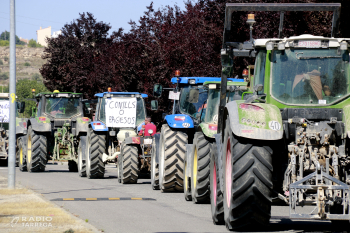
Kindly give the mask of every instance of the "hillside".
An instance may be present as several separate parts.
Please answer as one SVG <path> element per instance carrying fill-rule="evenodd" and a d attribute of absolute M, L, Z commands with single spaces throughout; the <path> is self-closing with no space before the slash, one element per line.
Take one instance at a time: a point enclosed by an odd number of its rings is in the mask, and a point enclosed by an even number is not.
<path fill-rule="evenodd" d="M 16 47 L 16 78 L 17 80 L 26 78 L 39 80 L 42 79 L 39 70 L 45 62 L 41 57 L 41 56 L 45 48 L 36 48 Z M 9 67 L 10 51 L 9 47 L 0 46 L 0 85 L 8 85 L 9 79 Z"/>

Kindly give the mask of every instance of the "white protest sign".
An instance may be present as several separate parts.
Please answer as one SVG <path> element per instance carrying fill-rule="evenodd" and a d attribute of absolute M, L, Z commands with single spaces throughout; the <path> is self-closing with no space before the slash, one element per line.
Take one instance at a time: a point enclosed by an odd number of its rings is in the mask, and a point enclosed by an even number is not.
<path fill-rule="evenodd" d="M 129 128 L 133 128 L 136 127 L 136 112 L 137 102 L 136 98 L 107 98 L 105 102 L 106 123 L 107 127 Z"/>
<path fill-rule="evenodd" d="M 176 93 L 172 91 L 169 91 L 169 99 L 175 100 L 179 100 L 180 93 L 178 90 Z"/>
<path fill-rule="evenodd" d="M 9 120 L 9 101 L 7 100 L 3 101 L 0 101 L 0 122 L 7 122 L 8 124 Z"/>

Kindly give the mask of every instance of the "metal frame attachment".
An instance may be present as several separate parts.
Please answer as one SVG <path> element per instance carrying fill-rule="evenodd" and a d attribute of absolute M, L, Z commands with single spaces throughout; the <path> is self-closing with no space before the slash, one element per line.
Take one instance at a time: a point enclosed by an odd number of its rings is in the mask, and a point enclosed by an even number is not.
<path fill-rule="evenodd" d="M 331 176 L 322 170 L 319 164 L 317 164 L 317 171 L 294 183 L 290 184 L 289 195 L 290 218 L 315 219 L 342 220 L 350 220 L 350 199 L 349 201 L 350 190 L 348 185 Z M 309 214 L 299 213 L 296 212 L 296 206 L 312 205 L 316 204 L 316 207 Z M 342 214 L 336 213 L 330 213 L 330 209 L 336 202 L 341 203 L 343 207 Z M 313 190 L 314 194 L 308 195 L 313 198 L 310 200 L 306 200 L 305 195 L 307 197 L 306 190 Z M 303 184 L 308 181 L 312 181 L 316 185 L 307 184 Z M 316 209 L 318 213 L 314 213 Z"/>

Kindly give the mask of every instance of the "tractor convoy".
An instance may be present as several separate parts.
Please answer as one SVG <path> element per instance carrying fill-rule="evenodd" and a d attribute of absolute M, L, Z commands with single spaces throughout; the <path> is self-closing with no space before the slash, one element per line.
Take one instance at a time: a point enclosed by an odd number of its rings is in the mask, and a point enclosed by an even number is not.
<path fill-rule="evenodd" d="M 159 133 L 146 112 L 146 94 L 135 92 L 106 92 L 95 94 L 95 100 L 84 100 L 82 93 L 61 92 L 57 91 L 36 94 L 33 99 L 36 103 L 30 118 L 16 118 L 17 161 L 20 171 L 43 172 L 48 161 L 68 161 L 69 172 L 78 172 L 79 176 L 91 179 L 104 177 L 106 163 L 116 164 L 119 184 L 136 184 L 141 173 L 151 177 L 151 188 L 163 192 L 183 192 L 185 200 L 197 203 L 210 203 L 213 224 L 225 224 L 228 230 L 249 230 L 269 225 L 273 200 L 289 205 L 290 219 L 330 220 L 339 227 L 350 223 L 350 94 L 349 39 L 336 37 L 341 4 L 237 4 L 227 3 L 221 57 L 222 70 L 221 77 L 181 77 L 178 70 L 170 81 L 175 87 L 164 88 L 160 83 L 154 85 L 153 96 L 157 98 L 167 95 L 172 108 L 171 114 L 163 114 L 163 125 L 156 124 L 160 129 Z M 230 41 L 232 14 L 237 11 L 273 11 L 280 12 L 279 38 L 253 39 L 254 14 L 249 14 L 247 22 L 250 28 L 250 40 L 245 42 Z M 285 11 L 333 11 L 332 37 L 315 36 L 307 34 L 281 38 Z M 243 79 L 232 79 L 234 63 L 239 57 L 255 59 L 255 63 L 243 71 Z M 0 159 L 6 159 L 8 138 L 5 113 L 1 111 L 0 142 Z M 8 93 L 0 97 L 0 105 L 8 105 Z M 158 110 L 158 100 L 151 100 L 151 110 Z M 18 114 L 24 112 L 24 103 L 17 103 Z"/>

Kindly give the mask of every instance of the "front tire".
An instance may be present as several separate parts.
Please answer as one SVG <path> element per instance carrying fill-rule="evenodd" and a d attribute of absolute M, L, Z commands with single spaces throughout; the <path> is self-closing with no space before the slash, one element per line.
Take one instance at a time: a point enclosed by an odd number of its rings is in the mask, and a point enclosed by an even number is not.
<path fill-rule="evenodd" d="M 78 149 L 78 173 L 80 177 L 86 177 L 86 160 L 83 160 L 83 154 L 85 155 L 84 157 L 86 158 L 88 157 L 87 148 L 87 137 L 85 134 L 84 136 L 80 136 L 80 139 Z"/>
<path fill-rule="evenodd" d="M 162 126 L 160 141 L 159 174 L 159 183 L 161 191 L 164 192 L 178 191 L 183 192 L 184 188 L 183 186 L 184 170 L 183 172 L 185 153 L 185 146 L 188 142 L 188 138 L 187 134 L 181 131 L 171 129 L 167 124 Z"/>
<path fill-rule="evenodd" d="M 273 151 L 269 145 L 273 142 L 258 140 L 248 139 L 235 136 L 231 131 L 230 122 L 228 118 L 226 122 L 224 141 L 224 182 L 224 215 L 226 227 L 230 230 L 236 230 L 259 229 L 259 227 L 268 225 L 271 213 L 271 206 L 272 200 L 271 196 L 273 184 L 272 181 L 272 157 Z"/>
<path fill-rule="evenodd" d="M 17 155 L 19 167 L 20 171 L 27 171 L 26 157 L 25 155 L 26 149 L 25 149 L 23 140 L 26 138 L 22 137 L 18 139 L 17 144 L 18 142 L 17 149 Z"/>
<path fill-rule="evenodd" d="M 152 144 L 152 150 L 151 167 L 151 185 L 153 190 L 159 190 L 159 166 L 156 162 L 156 159 L 157 147 L 155 138 L 154 137 Z"/>
<path fill-rule="evenodd" d="M 225 221 L 224 220 L 224 213 L 223 198 L 223 194 L 220 187 L 220 181 L 219 177 L 220 173 L 219 168 L 217 161 L 216 159 L 215 161 L 214 153 L 216 153 L 216 145 L 217 147 L 216 143 L 212 144 L 212 150 L 210 162 L 210 194 L 211 210 L 213 222 L 216 225 L 223 225 Z M 223 155 L 217 155 L 217 159 L 221 159 L 219 158 Z"/>
<path fill-rule="evenodd" d="M 86 174 L 89 179 L 100 178 L 104 178 L 105 166 L 102 160 L 102 156 L 106 149 L 106 137 L 103 133 L 97 132 L 96 132 L 91 128 L 89 128 L 88 139 L 87 145 L 88 145 L 88 154 L 86 161 Z"/>
<path fill-rule="evenodd" d="M 76 162 L 72 160 L 69 160 L 68 163 L 69 172 L 78 172 L 78 166 Z"/>
<path fill-rule="evenodd" d="M 45 135 L 39 133 L 34 131 L 31 126 L 28 127 L 27 142 L 27 151 L 26 158 L 27 170 L 30 172 L 41 172 L 45 171 L 45 166 L 47 162 L 47 139 Z"/>
<path fill-rule="evenodd" d="M 194 146 L 195 148 L 193 158 L 192 167 L 191 172 L 192 170 L 191 181 L 191 187 L 192 201 L 195 203 L 205 203 L 209 202 L 210 198 L 210 188 L 209 186 L 210 182 L 209 178 L 210 172 L 210 157 L 211 151 L 210 142 L 207 140 L 202 132 L 196 132 L 194 139 Z"/>
<path fill-rule="evenodd" d="M 133 184 L 137 183 L 139 170 L 138 169 L 138 149 L 136 146 L 130 145 L 125 145 L 123 149 L 122 155 L 121 157 L 122 163 L 120 168 L 120 172 L 122 172 L 121 182 L 124 184 Z"/>

